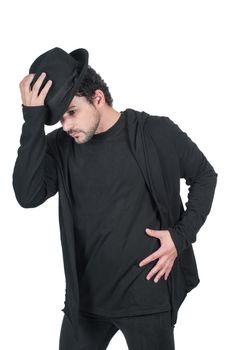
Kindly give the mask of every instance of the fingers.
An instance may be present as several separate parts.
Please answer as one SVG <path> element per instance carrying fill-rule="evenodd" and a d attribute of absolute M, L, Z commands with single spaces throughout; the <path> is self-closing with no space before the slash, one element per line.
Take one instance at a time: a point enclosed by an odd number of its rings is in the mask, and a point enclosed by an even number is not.
<path fill-rule="evenodd" d="M 40 99 L 41 97 L 43 101 L 44 101 L 49 90 L 52 84 L 52 81 L 50 80 L 48 80 L 44 87 L 41 91 L 39 95 Z"/>
<path fill-rule="evenodd" d="M 163 269 L 159 271 L 159 272 L 156 276 L 154 280 L 154 281 L 156 284 L 163 275 L 164 275 L 164 278 L 166 281 L 172 269 L 173 263 L 169 263 L 168 265 L 165 265 Z"/>
<path fill-rule="evenodd" d="M 52 84 L 52 80 L 48 80 L 45 85 L 41 91 L 39 95 L 38 94 L 40 88 L 46 76 L 46 72 L 42 72 L 38 78 L 33 85 L 32 90 L 31 87 L 31 83 L 35 75 L 34 73 L 28 75 L 24 77 L 24 79 L 20 82 L 19 87 L 20 87 L 21 97 L 24 105 L 29 106 L 34 106 L 43 105 L 44 103 L 45 98 Z"/>
<path fill-rule="evenodd" d="M 160 270 L 158 274 L 156 276 L 154 280 L 155 283 L 157 283 L 161 277 L 165 274 L 166 271 L 165 268 L 161 270 Z"/>
<path fill-rule="evenodd" d="M 166 281 L 172 269 L 172 266 L 169 266 L 166 271 L 165 274 L 164 278 Z"/>
<path fill-rule="evenodd" d="M 148 280 L 156 274 L 159 270 L 164 268 L 167 263 L 168 260 L 164 257 L 163 257 L 161 258 L 160 258 L 153 268 L 150 271 L 146 277 L 147 279 Z"/>
<path fill-rule="evenodd" d="M 35 74 L 30 74 L 26 76 L 22 79 L 22 80 L 19 85 L 20 89 L 21 96 L 22 100 L 22 103 L 25 105 L 30 105 L 31 97 L 30 92 L 31 94 L 30 85 L 30 84 L 33 79 Z"/>
<path fill-rule="evenodd" d="M 33 75 L 28 75 L 26 76 L 25 76 L 19 84 L 20 91 L 21 95 L 21 97 L 23 104 L 24 104 L 26 100 L 25 91 L 27 88 L 27 80 L 31 78 L 31 79 L 34 77 L 30 77 Z"/>
<path fill-rule="evenodd" d="M 42 72 L 34 84 L 31 91 L 32 91 L 32 99 L 36 99 L 37 95 L 38 97 L 38 92 L 42 84 L 44 79 L 45 79 L 46 75 L 46 73 L 44 72 Z"/>
<path fill-rule="evenodd" d="M 152 261 L 153 261 L 161 256 L 163 252 L 163 248 L 161 246 L 160 248 L 150 255 L 140 262 L 139 265 L 140 267 L 145 265 L 151 262 Z"/>
<path fill-rule="evenodd" d="M 161 261 L 161 259 L 160 259 L 153 269 L 150 271 L 146 277 L 147 280 L 151 279 L 155 274 L 157 274 L 154 280 L 155 283 L 157 283 L 162 276 L 165 275 L 165 278 L 166 280 L 172 268 L 173 264 L 173 262 L 168 259 Z"/>
<path fill-rule="evenodd" d="M 30 84 L 33 79 L 35 74 L 30 74 L 26 76 L 25 76 L 22 80 L 19 85 L 21 93 L 25 94 L 25 92 L 28 93 L 30 92 Z"/>

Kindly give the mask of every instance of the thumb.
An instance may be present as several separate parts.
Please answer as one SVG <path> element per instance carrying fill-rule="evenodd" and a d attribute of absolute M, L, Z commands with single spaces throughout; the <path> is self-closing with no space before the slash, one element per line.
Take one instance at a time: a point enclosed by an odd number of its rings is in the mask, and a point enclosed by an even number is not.
<path fill-rule="evenodd" d="M 151 236 L 157 237 L 161 236 L 159 234 L 159 231 L 157 230 L 146 228 L 145 230 L 147 234 Z"/>

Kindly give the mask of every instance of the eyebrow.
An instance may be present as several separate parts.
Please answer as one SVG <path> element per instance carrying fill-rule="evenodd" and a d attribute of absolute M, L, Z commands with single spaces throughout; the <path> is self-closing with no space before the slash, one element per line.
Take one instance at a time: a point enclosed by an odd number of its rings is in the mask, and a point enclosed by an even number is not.
<path fill-rule="evenodd" d="M 74 107 L 78 107 L 74 105 L 72 106 L 70 106 L 67 110 L 67 111 L 72 108 Z"/>

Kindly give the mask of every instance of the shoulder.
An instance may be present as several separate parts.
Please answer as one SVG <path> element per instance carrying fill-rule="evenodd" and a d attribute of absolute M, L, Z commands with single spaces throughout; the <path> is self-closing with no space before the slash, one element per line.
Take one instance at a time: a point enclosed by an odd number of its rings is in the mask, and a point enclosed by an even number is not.
<path fill-rule="evenodd" d="M 178 126 L 174 121 L 174 120 L 167 116 L 161 115 L 153 115 L 146 113 L 146 120 L 144 124 L 146 130 L 159 135 L 161 133 L 166 133 L 167 135 L 175 132 L 178 131 L 179 127 Z"/>
<path fill-rule="evenodd" d="M 65 133 L 62 127 L 58 127 L 60 128 L 55 129 L 50 132 L 46 134 L 46 137 L 49 142 L 55 142 L 55 140 L 59 139 L 59 141 L 66 140 L 68 135 L 67 135 L 66 131 Z"/>
<path fill-rule="evenodd" d="M 70 138 L 67 134 L 63 129 L 64 128 L 60 127 L 56 129 L 55 129 L 50 132 L 46 134 L 46 139 L 48 147 L 54 154 L 58 152 L 58 147 L 65 148 L 63 147 L 69 140 L 70 142 Z"/>

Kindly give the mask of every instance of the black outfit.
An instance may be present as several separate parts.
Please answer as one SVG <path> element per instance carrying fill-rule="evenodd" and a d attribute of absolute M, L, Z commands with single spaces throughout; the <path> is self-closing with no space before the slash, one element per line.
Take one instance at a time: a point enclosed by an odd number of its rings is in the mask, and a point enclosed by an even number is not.
<path fill-rule="evenodd" d="M 78 144 L 73 140 L 68 162 L 68 167 L 72 198 L 74 207 L 74 219 L 76 239 L 80 297 L 80 309 L 102 315 L 109 316 L 126 316 L 171 310 L 167 282 L 164 278 L 160 279 L 160 283 L 154 283 L 153 279 L 147 281 L 146 276 L 149 270 L 154 266 L 155 262 L 148 264 L 144 270 L 138 266 L 138 262 L 160 247 L 159 239 L 148 236 L 145 231 L 146 226 L 160 229 L 158 214 L 139 168 L 128 147 L 126 137 L 125 115 L 122 113 L 114 125 L 104 132 L 96 134 L 86 143 Z"/>
<path fill-rule="evenodd" d="M 119 329 L 123 333 L 129 350 L 175 350 L 174 335 L 174 329 L 171 323 L 171 314 L 169 310 L 165 312 L 127 317 L 121 317 L 109 318 L 102 316 L 80 312 L 80 334 L 78 343 L 75 338 L 69 318 L 64 313 L 64 315 L 61 327 L 59 343 L 59 350 L 95 350 L 105 350 L 113 337 Z"/>
<path fill-rule="evenodd" d="M 122 112 L 125 116 L 126 143 L 140 170 L 152 199 L 154 205 L 152 209 L 147 195 L 146 205 L 151 215 L 142 214 L 144 203 L 140 200 L 140 213 L 142 222 L 135 222 L 131 211 L 131 225 L 124 226 L 125 234 L 132 240 L 131 234 L 142 243 L 142 250 L 131 250 L 130 260 L 126 260 L 122 251 L 122 263 L 129 263 L 128 269 L 132 269 L 133 281 L 129 273 L 121 286 L 117 287 L 114 295 L 115 305 L 108 305 L 104 311 L 108 313 L 108 308 L 112 308 L 112 312 L 117 303 L 123 301 L 120 296 L 123 290 L 127 292 L 130 282 L 135 282 L 133 287 L 127 294 L 132 296 L 136 289 L 142 287 L 143 279 L 149 270 L 148 265 L 140 268 L 135 264 L 151 252 L 157 242 L 150 237 L 146 237 L 144 225 L 153 224 L 164 230 L 169 230 L 178 253 L 167 280 L 167 284 L 171 306 L 171 321 L 173 326 L 176 322 L 179 308 L 188 293 L 199 284 L 200 280 L 192 244 L 196 241 L 196 236 L 210 211 L 214 195 L 218 175 L 207 159 L 194 142 L 169 117 L 152 115 L 129 108 Z M 74 199 L 71 187 L 70 174 L 70 157 L 74 156 L 73 151 L 73 139 L 60 127 L 45 135 L 44 122 L 49 112 L 46 106 L 28 107 L 23 106 L 24 121 L 18 154 L 13 172 L 13 186 L 17 200 L 23 208 L 34 208 L 58 192 L 59 196 L 59 213 L 60 235 L 62 247 L 66 282 L 65 305 L 62 310 L 69 319 L 76 339 L 80 337 L 80 300 L 78 271 L 84 272 L 79 264 L 77 253 L 81 248 L 78 239 L 77 226 L 77 213 L 73 204 L 76 200 L 78 208 L 78 193 Z M 103 243 L 107 243 L 107 239 L 113 239 L 113 227 L 109 226 L 110 221 L 99 222 L 99 227 L 95 215 L 93 223 L 98 229 Z M 190 186 L 185 211 L 180 195 L 180 178 L 185 178 L 186 184 Z M 122 206 L 117 207 L 116 214 L 119 215 L 120 207 L 129 210 L 136 210 L 137 202 L 133 202 L 134 209 L 130 207 L 131 203 L 122 201 Z M 153 285 L 151 281 L 145 281 L 148 293 L 153 288 L 157 296 L 160 287 Z M 116 259 L 114 269 L 119 273 L 113 278 L 114 282 L 119 277 L 121 267 Z M 96 293 L 98 305 L 90 305 L 103 309 L 100 293 Z M 108 189 L 113 179 L 106 175 L 105 185 Z M 76 150 L 88 150 L 90 145 L 83 145 L 79 148 L 76 144 Z M 124 169 L 121 167 L 122 178 L 126 187 Z M 152 304 L 143 305 L 139 299 L 140 310 Z M 127 220 L 124 211 L 119 221 Z M 108 211 L 108 214 L 114 222 L 113 211 Z M 157 283 L 165 286 L 162 277 Z M 129 173 L 130 181 L 134 181 L 133 174 Z M 122 238 L 123 232 L 118 230 L 117 234 Z M 109 200 L 113 199 L 112 187 Z M 121 244 L 123 240 L 116 240 L 117 244 Z M 154 245 L 148 245 L 149 238 Z M 90 226 L 86 226 L 87 235 Z M 112 154 L 116 163 L 118 159 Z M 137 193 L 142 189 L 138 186 Z M 113 286 L 107 286 L 108 291 Z M 163 307 L 165 302 L 160 300 Z M 91 264 L 86 266 L 87 271 Z M 91 182 L 90 175 L 87 180 Z M 141 186 L 142 180 L 138 178 Z M 133 226 L 133 231 L 128 229 Z M 105 261 L 110 258 L 105 256 Z M 160 222 L 155 220 L 159 217 Z M 117 246 L 119 252 L 121 247 Z"/>

